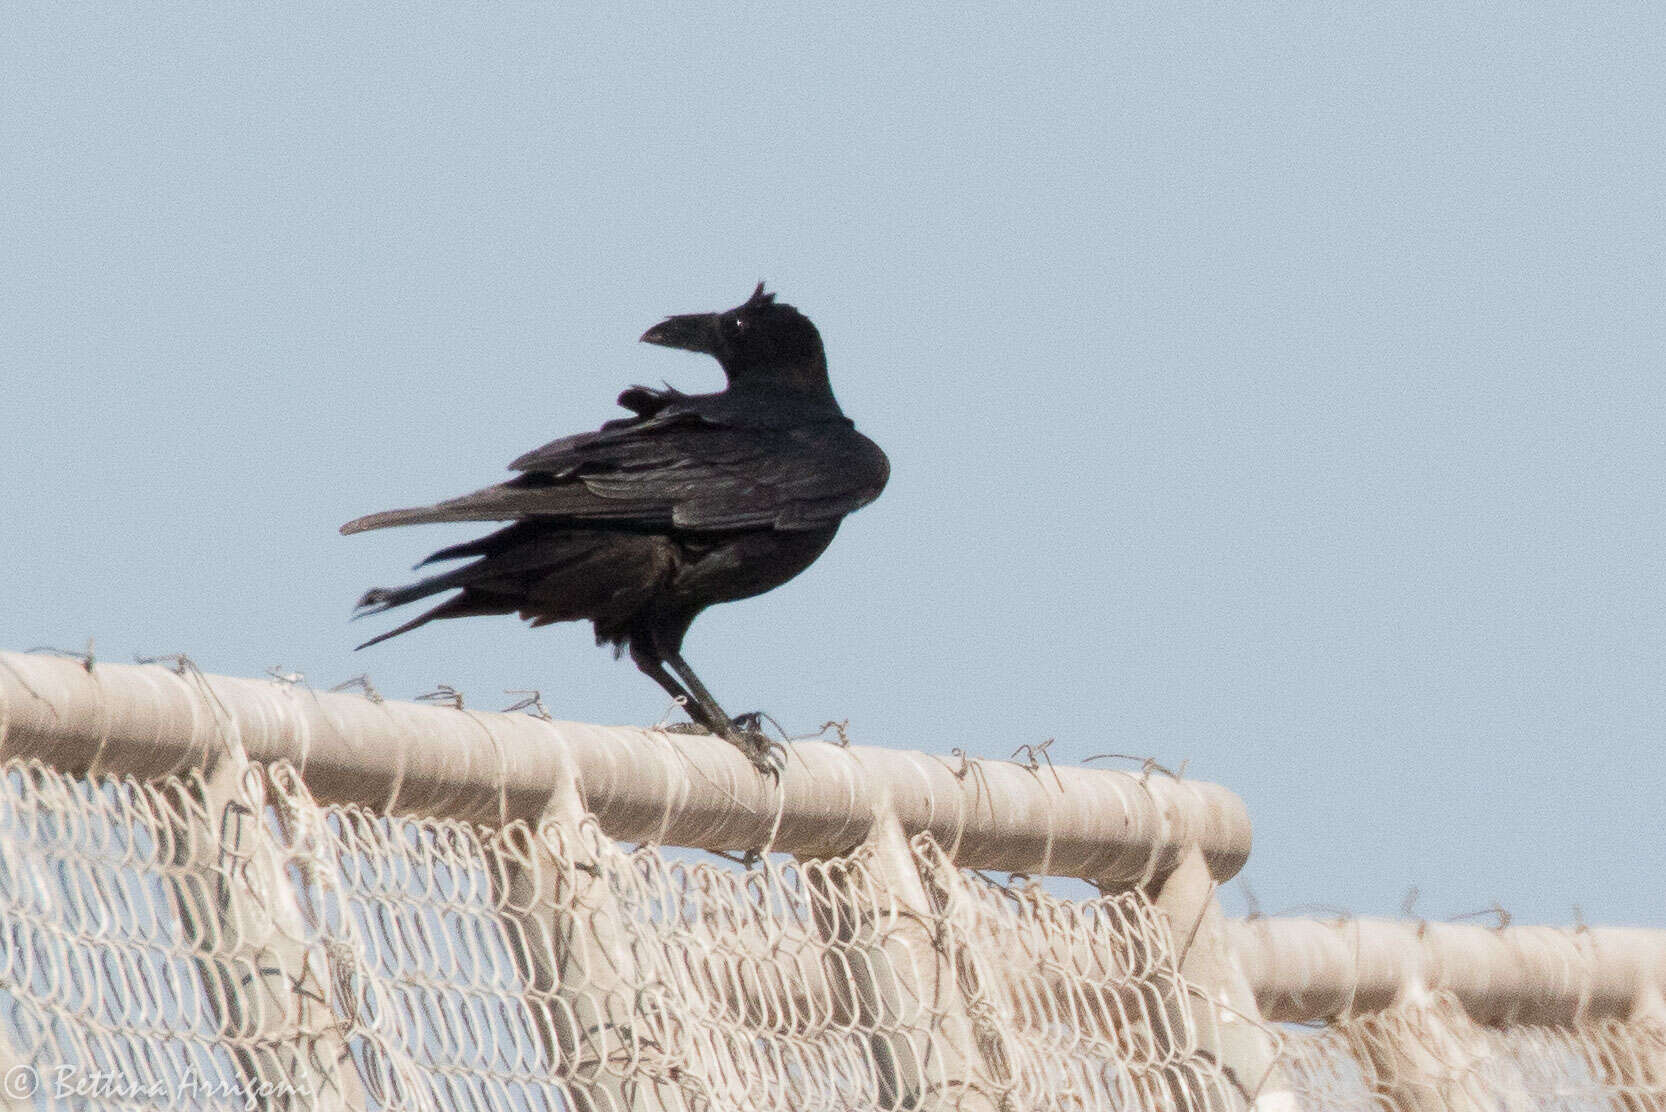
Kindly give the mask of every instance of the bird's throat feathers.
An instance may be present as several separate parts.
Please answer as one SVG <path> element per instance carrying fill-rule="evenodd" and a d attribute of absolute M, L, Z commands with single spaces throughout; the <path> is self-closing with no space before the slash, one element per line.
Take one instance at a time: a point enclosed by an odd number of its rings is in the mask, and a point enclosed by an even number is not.
<path fill-rule="evenodd" d="M 724 369 L 731 392 L 782 394 L 798 394 L 806 397 L 831 401 L 833 397 L 825 354 L 818 351 L 804 358 L 756 367 L 725 364 Z"/>

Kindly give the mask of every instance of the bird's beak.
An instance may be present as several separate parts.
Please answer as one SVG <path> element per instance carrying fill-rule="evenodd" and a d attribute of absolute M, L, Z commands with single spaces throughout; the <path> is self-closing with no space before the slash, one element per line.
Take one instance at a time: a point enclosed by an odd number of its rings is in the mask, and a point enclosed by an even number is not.
<path fill-rule="evenodd" d="M 643 334 L 640 339 L 644 342 L 662 346 L 710 354 L 715 354 L 719 343 L 718 316 L 714 314 L 690 314 L 669 317 Z"/>

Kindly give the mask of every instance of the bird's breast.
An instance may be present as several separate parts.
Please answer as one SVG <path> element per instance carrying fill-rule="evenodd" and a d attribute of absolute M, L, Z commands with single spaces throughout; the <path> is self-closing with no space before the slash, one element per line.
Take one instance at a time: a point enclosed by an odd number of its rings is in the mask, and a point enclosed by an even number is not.
<path fill-rule="evenodd" d="M 681 541 L 682 560 L 668 587 L 670 593 L 707 602 L 731 601 L 764 593 L 794 578 L 820 556 L 838 531 L 836 524 L 822 528 L 790 531 L 769 529 L 746 532 L 727 537 Z"/>

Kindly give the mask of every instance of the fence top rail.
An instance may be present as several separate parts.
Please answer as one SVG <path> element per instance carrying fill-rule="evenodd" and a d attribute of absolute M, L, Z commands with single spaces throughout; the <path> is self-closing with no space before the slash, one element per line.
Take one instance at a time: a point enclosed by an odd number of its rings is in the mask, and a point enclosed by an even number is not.
<path fill-rule="evenodd" d="M 1227 944 L 1254 991 L 1260 1011 L 1269 1020 L 1307 1022 L 1380 1011 L 1419 993 L 1450 992 L 1477 1023 L 1566 1025 L 1584 1020 L 1637 1018 L 1646 1015 L 1666 1021 L 1661 992 L 1666 980 L 1666 931 L 1632 928 L 1487 927 L 1480 924 L 1356 918 L 1333 920 L 1266 918 L 1227 923 Z"/>
<path fill-rule="evenodd" d="M 1219 784 L 1100 769 L 984 760 L 821 742 L 795 742 L 779 784 L 760 776 L 740 753 L 721 739 L 630 727 L 607 727 L 323 692 L 292 683 L 207 675 L 188 667 L 83 663 L 59 657 L 0 651 L 0 757 L 33 758 L 61 769 L 155 778 L 202 765 L 234 742 L 254 761 L 294 763 L 318 800 L 493 824 L 538 817 L 565 777 L 575 778 L 586 805 L 612 838 L 724 850 L 766 849 L 819 856 L 847 849 L 865 838 L 879 808 L 890 807 L 908 834 L 930 832 L 963 867 L 1085 878 L 1108 887 L 1126 887 L 1166 876 L 1189 844 L 1199 845 L 1217 881 L 1233 877 L 1249 854 L 1252 827 L 1243 801 Z"/>

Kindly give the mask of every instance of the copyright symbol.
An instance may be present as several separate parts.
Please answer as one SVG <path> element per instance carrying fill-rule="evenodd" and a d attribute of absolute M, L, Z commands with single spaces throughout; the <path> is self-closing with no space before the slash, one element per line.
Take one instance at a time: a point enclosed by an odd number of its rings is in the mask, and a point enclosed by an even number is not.
<path fill-rule="evenodd" d="M 39 1078 L 35 1069 L 27 1065 L 16 1065 L 7 1070 L 0 1086 L 6 1096 L 19 1099 L 26 1099 L 35 1093 L 39 1085 Z"/>

